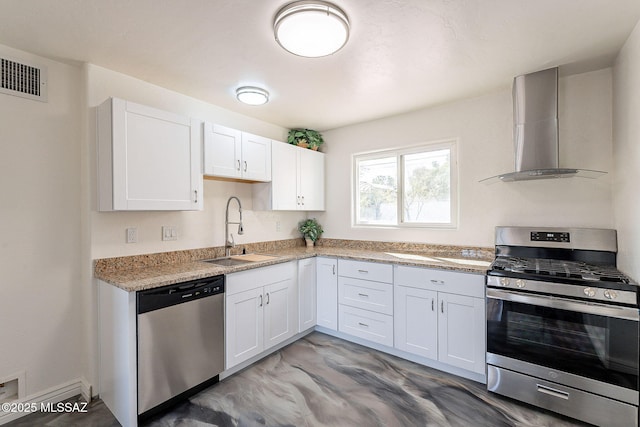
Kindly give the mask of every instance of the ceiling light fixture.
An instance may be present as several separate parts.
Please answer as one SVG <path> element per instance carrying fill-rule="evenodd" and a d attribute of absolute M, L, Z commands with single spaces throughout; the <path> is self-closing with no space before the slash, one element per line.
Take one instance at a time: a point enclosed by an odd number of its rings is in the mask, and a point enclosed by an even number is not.
<path fill-rule="evenodd" d="M 331 3 L 323 1 L 304 1 L 295 1 L 286 5 L 277 12 L 274 22 L 274 32 L 276 41 L 286 50 L 296 55 L 306 57 L 320 57 L 330 55 L 341 49 L 346 43 L 349 37 L 349 21 L 347 15 L 339 8 Z"/>
<path fill-rule="evenodd" d="M 249 86 L 243 86 L 236 89 L 236 96 L 239 101 L 249 105 L 263 105 L 269 101 L 269 92 L 263 89 L 257 87 Z"/>

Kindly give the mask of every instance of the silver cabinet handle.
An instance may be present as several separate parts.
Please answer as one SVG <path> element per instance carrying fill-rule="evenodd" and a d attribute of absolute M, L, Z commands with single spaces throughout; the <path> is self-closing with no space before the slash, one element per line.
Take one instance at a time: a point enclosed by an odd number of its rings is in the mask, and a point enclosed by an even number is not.
<path fill-rule="evenodd" d="M 263 297 L 264 296 L 260 295 L 260 302 L 259 307 L 262 307 L 263 305 Z"/>
<path fill-rule="evenodd" d="M 368 298 L 369 296 L 369 295 L 361 293 L 358 293 L 359 296 Z"/>
<path fill-rule="evenodd" d="M 244 172 L 247 172 L 247 161 L 244 161 Z"/>
<path fill-rule="evenodd" d="M 237 160 L 237 171 L 240 171 L 241 166 L 240 161 L 241 160 Z"/>
<path fill-rule="evenodd" d="M 304 196 L 301 196 L 301 203 L 304 207 Z"/>
<path fill-rule="evenodd" d="M 332 274 L 335 275 L 336 273 L 336 268 L 335 264 L 333 265 L 332 266 Z"/>
<path fill-rule="evenodd" d="M 536 384 L 538 392 L 559 398 L 567 400 L 569 399 L 569 393 L 564 391 L 558 390 L 544 385 L 538 384 Z"/>
<path fill-rule="evenodd" d="M 363 270 L 359 269 L 358 272 L 363 274 L 367 274 L 370 273 L 366 270 Z"/>
<path fill-rule="evenodd" d="M 444 301 L 441 301 L 441 313 L 444 313 Z"/>
<path fill-rule="evenodd" d="M 297 196 L 297 205 L 300 205 L 300 196 Z"/>
<path fill-rule="evenodd" d="M 442 280 L 431 279 L 430 282 L 434 284 L 443 285 L 446 283 Z"/>
<path fill-rule="evenodd" d="M 198 190 L 194 190 L 195 196 L 195 198 L 194 203 L 198 203 Z"/>
<path fill-rule="evenodd" d="M 270 294 L 268 293 L 266 293 L 266 304 L 268 305 L 270 301 Z"/>
<path fill-rule="evenodd" d="M 361 322 L 357 323 L 361 326 L 369 328 L 368 327 L 370 326 L 367 324 L 365 324 Z"/>
<path fill-rule="evenodd" d="M 433 312 L 434 310 L 434 300 L 432 297 L 431 306 Z"/>

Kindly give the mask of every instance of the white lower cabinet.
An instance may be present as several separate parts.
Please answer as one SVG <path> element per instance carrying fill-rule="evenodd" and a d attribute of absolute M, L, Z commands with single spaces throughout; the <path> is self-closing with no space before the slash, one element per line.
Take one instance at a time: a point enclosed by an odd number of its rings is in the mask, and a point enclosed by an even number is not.
<path fill-rule="evenodd" d="M 298 329 L 298 298 L 295 262 L 285 263 L 226 275 L 226 320 L 225 324 L 226 356 L 226 370 L 294 336 Z"/>
<path fill-rule="evenodd" d="M 339 311 L 338 321 L 339 331 L 380 344 L 392 347 L 394 338 L 393 297 L 393 269 L 392 265 L 340 259 L 338 263 L 338 295 Z"/>
<path fill-rule="evenodd" d="M 484 277 L 479 275 L 401 266 L 395 266 L 394 301 L 394 342 L 397 349 L 480 374 L 485 374 L 485 318 Z"/>
<path fill-rule="evenodd" d="M 337 264 L 337 258 L 316 257 L 316 296 L 317 318 L 317 325 L 332 330 L 337 331 L 338 327 L 338 287 Z"/>
<path fill-rule="evenodd" d="M 316 297 L 316 260 L 313 258 L 298 260 L 298 291 L 299 313 L 299 321 L 298 332 L 302 332 L 316 326 L 316 312 L 317 308 Z"/>

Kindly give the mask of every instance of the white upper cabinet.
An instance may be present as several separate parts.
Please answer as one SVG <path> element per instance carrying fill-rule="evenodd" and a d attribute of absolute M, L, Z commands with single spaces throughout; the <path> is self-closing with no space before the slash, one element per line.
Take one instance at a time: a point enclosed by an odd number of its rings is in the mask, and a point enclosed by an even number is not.
<path fill-rule="evenodd" d="M 240 179 L 251 181 L 263 181 L 267 182 L 271 180 L 271 140 L 266 138 L 211 123 L 205 121 L 204 128 L 204 175 Z"/>
<path fill-rule="evenodd" d="M 98 211 L 139 210 L 202 210 L 201 137 L 201 126 L 199 121 L 171 113 L 112 97 L 97 108 L 97 121 Z"/>
<path fill-rule="evenodd" d="M 290 144 L 273 141 L 272 146 L 272 179 L 270 184 L 253 187 L 254 210 L 288 210 L 321 211 L 325 209 L 325 154 L 319 152 L 294 146 Z"/>
<path fill-rule="evenodd" d="M 325 209 L 325 154 L 315 151 L 307 149 L 302 149 L 294 147 L 298 149 L 298 174 L 297 179 L 299 196 L 300 196 L 299 207 L 301 210 L 312 211 L 321 211 Z"/>

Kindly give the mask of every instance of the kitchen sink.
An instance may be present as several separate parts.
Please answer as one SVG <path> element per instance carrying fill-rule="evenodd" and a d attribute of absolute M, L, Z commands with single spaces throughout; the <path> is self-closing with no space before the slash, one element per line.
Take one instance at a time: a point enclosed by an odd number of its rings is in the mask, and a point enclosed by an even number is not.
<path fill-rule="evenodd" d="M 205 260 L 203 261 L 205 262 L 217 265 L 224 266 L 234 266 L 246 264 L 251 262 L 252 261 L 231 258 L 225 257 L 226 258 L 221 258 Z"/>
<path fill-rule="evenodd" d="M 278 258 L 276 256 L 257 254 L 244 254 L 242 255 L 235 255 L 228 257 L 219 258 L 204 260 L 204 262 L 222 266 L 234 266 L 243 265 L 248 263 L 257 262 L 267 261 Z"/>

